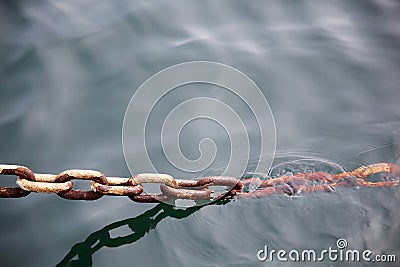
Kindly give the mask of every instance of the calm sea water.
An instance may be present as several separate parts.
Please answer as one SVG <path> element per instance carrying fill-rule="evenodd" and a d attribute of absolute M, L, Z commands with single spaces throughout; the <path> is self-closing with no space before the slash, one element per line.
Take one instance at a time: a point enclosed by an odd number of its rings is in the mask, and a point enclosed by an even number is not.
<path fill-rule="evenodd" d="M 400 43 L 400 5 L 397 1 L 375 0 L 371 1 L 236 1 L 135 1 L 110 1 L 104 4 L 93 1 L 11 1 L 0 5 L 0 162 L 26 165 L 36 172 L 56 173 L 69 168 L 99 169 L 107 175 L 130 176 L 122 152 L 121 137 L 123 117 L 130 98 L 141 83 L 156 72 L 171 65 L 194 60 L 207 60 L 224 63 L 241 70 L 257 83 L 268 100 L 275 118 L 277 133 L 277 153 L 272 172 L 312 170 L 338 171 L 376 162 L 399 162 L 400 126 L 400 55 L 398 51 Z M 171 206 L 133 203 L 127 198 L 107 197 L 91 202 L 65 200 L 53 195 L 33 194 L 21 199 L 0 199 L 0 246 L 2 266 L 68 266 L 70 262 L 80 266 L 263 266 L 255 254 L 266 245 L 272 249 L 321 249 L 335 248 L 337 238 L 346 238 L 351 249 L 370 249 L 376 253 L 395 254 L 399 265 L 400 231 L 399 188 L 339 188 L 336 192 L 309 194 L 294 197 L 274 196 L 262 199 L 239 200 L 186 210 L 174 210 Z M 317 266 L 343 266 L 347 263 L 326 261 Z M 12 185 L 13 178 L 2 176 L 1 185 Z M 274 261 L 267 266 L 290 266 L 294 264 Z M 216 137 L 225 134 L 216 130 Z M 389 263 L 381 266 L 397 266 Z"/>

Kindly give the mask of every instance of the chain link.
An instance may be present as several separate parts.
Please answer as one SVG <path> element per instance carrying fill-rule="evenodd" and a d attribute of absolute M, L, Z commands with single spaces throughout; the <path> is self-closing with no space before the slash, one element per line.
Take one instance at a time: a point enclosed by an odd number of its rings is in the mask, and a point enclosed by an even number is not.
<path fill-rule="evenodd" d="M 0 165 L 0 174 L 9 175 L 15 175 L 22 179 L 33 181 L 35 180 L 35 176 L 33 172 L 27 168 L 22 166 L 14 165 Z M 0 187 L 0 197 L 5 198 L 18 198 L 26 196 L 31 193 L 30 192 L 19 187 Z"/>
<path fill-rule="evenodd" d="M 325 172 L 299 173 L 289 176 L 283 176 L 264 180 L 257 177 L 239 179 L 227 176 L 215 176 L 203 177 L 197 180 L 190 180 L 178 179 L 166 174 L 153 174 L 149 173 L 137 174 L 129 178 L 115 177 L 106 177 L 101 171 L 74 169 L 64 171 L 57 175 L 33 173 L 29 168 L 17 165 L 0 165 L 0 175 L 14 175 L 18 177 L 16 181 L 17 187 L 0 187 L 0 198 L 18 198 L 26 196 L 32 192 L 43 193 L 54 193 L 65 199 L 78 200 L 93 200 L 98 199 L 104 195 L 127 196 L 133 201 L 150 203 L 163 202 L 173 199 L 208 200 L 227 199 L 235 196 L 239 198 L 257 197 L 263 197 L 273 194 L 282 194 L 291 195 L 306 192 L 315 192 L 320 191 L 329 192 L 334 191 L 334 187 L 343 186 L 386 187 L 400 186 L 400 166 L 388 163 L 378 163 L 360 167 L 350 172 L 345 172 L 338 174 L 330 174 Z M 143 187 L 144 183 L 160 184 L 161 194 L 145 194 Z M 81 190 L 73 189 L 73 180 L 89 180 L 91 190 Z M 213 198 L 210 186 L 226 186 L 225 193 Z M 384 181 L 373 182 L 366 179 L 375 173 L 388 173 Z M 253 184 L 259 185 L 255 191 L 245 190 Z"/>

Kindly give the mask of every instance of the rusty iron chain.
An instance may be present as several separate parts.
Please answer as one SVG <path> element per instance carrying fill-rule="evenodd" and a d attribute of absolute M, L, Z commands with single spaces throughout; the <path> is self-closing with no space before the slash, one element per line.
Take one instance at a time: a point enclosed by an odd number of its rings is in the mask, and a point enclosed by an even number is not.
<path fill-rule="evenodd" d="M 105 195 L 128 196 L 132 201 L 149 203 L 162 202 L 174 199 L 207 200 L 211 201 L 236 197 L 240 198 L 263 197 L 273 194 L 282 194 L 291 195 L 306 192 L 315 192 L 320 191 L 331 192 L 337 186 L 391 187 L 398 186 L 400 182 L 400 166 L 389 163 L 377 163 L 357 168 L 350 172 L 345 172 L 338 174 L 330 174 L 325 172 L 303 173 L 267 179 L 261 179 L 257 177 L 244 178 L 240 179 L 227 176 L 215 176 L 203 177 L 197 180 L 190 180 L 178 179 L 166 174 L 153 174 L 149 173 L 137 174 L 129 178 L 115 177 L 106 177 L 101 171 L 74 169 L 64 171 L 57 175 L 33 173 L 29 168 L 17 165 L 0 165 L 0 175 L 14 175 L 18 177 L 16 181 L 17 187 L 0 187 L 0 198 L 20 198 L 26 196 L 32 192 L 43 193 L 54 193 L 65 199 L 76 200 L 96 200 Z M 160 184 L 161 194 L 145 194 L 143 187 L 144 183 Z M 81 190 L 73 189 L 73 180 L 90 180 L 91 190 Z M 225 193 L 217 197 L 213 197 L 210 186 L 226 186 Z M 387 173 L 385 180 L 376 182 L 368 181 L 368 177 L 377 173 Z M 252 184 L 260 185 L 253 191 L 246 190 Z"/>

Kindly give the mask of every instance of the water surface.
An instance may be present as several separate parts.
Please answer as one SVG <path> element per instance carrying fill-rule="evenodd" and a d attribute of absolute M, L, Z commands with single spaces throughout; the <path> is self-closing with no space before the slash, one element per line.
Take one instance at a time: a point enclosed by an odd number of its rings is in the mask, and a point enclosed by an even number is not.
<path fill-rule="evenodd" d="M 0 11 L 0 162 L 26 165 L 36 172 L 56 173 L 69 168 L 99 169 L 107 175 L 129 176 L 122 152 L 121 137 L 123 117 L 130 98 L 141 83 L 156 72 L 174 64 L 195 60 L 207 60 L 224 63 L 239 69 L 256 82 L 268 100 L 275 118 L 277 133 L 277 157 L 274 171 L 324 170 L 334 172 L 376 162 L 398 162 L 400 104 L 399 2 L 386 0 L 362 1 L 254 1 L 205 1 L 189 4 L 185 1 L 116 1 L 105 3 L 87 0 L 64 3 L 50 1 L 1 3 Z M 128 198 L 106 197 L 92 202 L 68 201 L 53 195 L 31 194 L 23 199 L 0 199 L 0 246 L 3 266 L 50 266 L 78 259 L 74 253 L 81 253 L 78 263 L 100 266 L 123 266 L 139 264 L 149 266 L 261 266 L 255 255 L 265 244 L 278 249 L 322 249 L 335 245 L 337 238 L 345 238 L 353 249 L 369 249 L 377 253 L 399 253 L 400 213 L 397 204 L 400 198 L 398 188 L 340 188 L 336 192 L 310 194 L 293 197 L 274 196 L 263 199 L 236 200 L 222 205 L 213 205 L 183 212 L 163 206 L 133 203 Z M 106 229 L 113 228 L 110 238 L 134 234 L 130 226 L 139 232 L 131 238 L 107 242 Z M 225 133 L 211 125 L 208 132 L 216 138 L 224 137 Z M 98 236 L 103 236 L 104 241 L 93 252 L 88 248 Z M 294 164 L 291 160 L 309 158 L 308 163 Z M 2 184 L 12 184 L 13 178 L 2 177 Z M 193 124 L 194 132 L 204 126 Z M 343 264 L 325 262 L 326 266 Z M 214 95 L 224 98 L 219 91 Z M 191 141 L 188 134 L 182 138 Z"/>

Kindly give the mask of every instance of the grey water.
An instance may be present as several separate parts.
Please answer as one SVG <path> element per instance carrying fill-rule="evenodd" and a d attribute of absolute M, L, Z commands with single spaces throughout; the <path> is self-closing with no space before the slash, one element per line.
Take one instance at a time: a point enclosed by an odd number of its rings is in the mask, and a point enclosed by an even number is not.
<path fill-rule="evenodd" d="M 97 169 L 108 175 L 130 177 L 122 149 L 121 133 L 125 110 L 136 89 L 153 74 L 171 65 L 194 60 L 206 60 L 227 64 L 245 73 L 258 85 L 269 102 L 276 124 L 277 148 L 272 169 L 264 172 L 274 175 L 290 172 L 323 170 L 334 173 L 377 162 L 399 163 L 400 127 L 400 53 L 400 2 L 387 0 L 343 1 L 116 1 L 102 2 L 86 0 L 82 1 L 2 1 L 0 5 L 0 163 L 24 165 L 39 173 L 58 173 L 68 168 Z M 165 204 L 137 204 L 124 197 L 104 197 L 96 201 L 67 201 L 55 195 L 35 194 L 19 199 L 0 199 L 0 261 L 2 266 L 216 266 L 376 266 L 371 262 L 353 262 L 327 261 L 315 263 L 263 262 L 257 259 L 257 252 L 266 245 L 272 249 L 295 250 L 336 248 L 337 238 L 347 239 L 349 249 L 370 250 L 377 254 L 396 254 L 398 263 L 380 263 L 384 266 L 399 266 L 400 231 L 399 188 L 355 188 L 339 188 L 334 192 L 235 200 L 184 210 L 177 210 Z M 202 123 L 191 125 L 194 132 L 204 132 L 215 137 L 226 137 L 226 133 L 212 123 L 206 128 Z M 183 150 L 196 156 L 190 134 L 185 134 Z M 1 185 L 13 185 L 14 177 L 1 176 Z M 152 157 L 162 163 L 155 150 L 149 150 Z"/>

